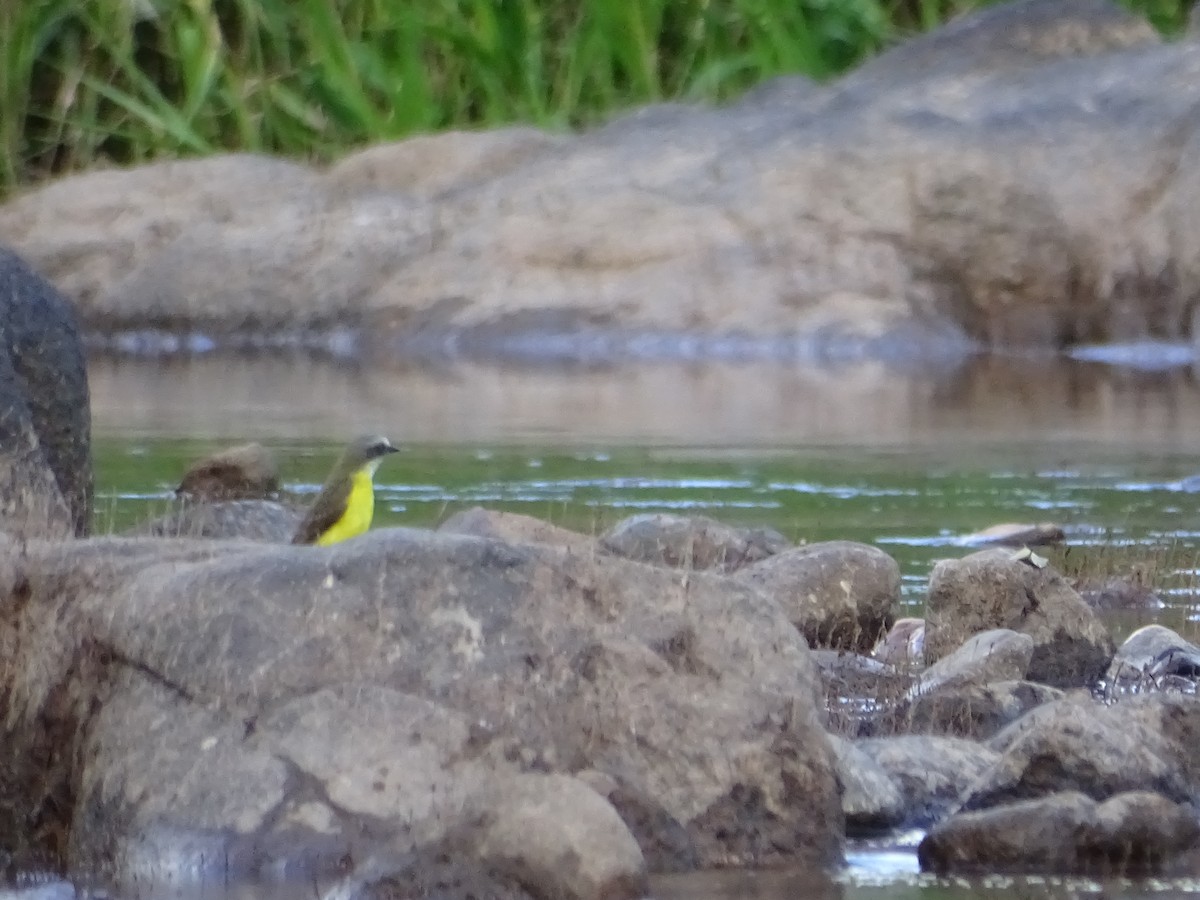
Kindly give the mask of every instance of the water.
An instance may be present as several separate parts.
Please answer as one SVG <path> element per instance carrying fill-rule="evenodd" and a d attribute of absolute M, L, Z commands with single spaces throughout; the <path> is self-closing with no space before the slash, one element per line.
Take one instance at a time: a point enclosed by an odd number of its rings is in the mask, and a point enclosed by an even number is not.
<path fill-rule="evenodd" d="M 1086 362 L 1045 359 L 985 359 L 952 369 L 897 371 L 871 365 L 832 369 L 761 365 L 648 365 L 614 368 L 356 367 L 283 356 L 250 360 L 211 357 L 155 363 L 99 358 L 91 362 L 100 531 L 120 530 L 169 507 L 171 490 L 191 460 L 232 443 L 258 439 L 276 451 L 287 487 L 299 503 L 312 496 L 344 438 L 363 431 L 382 431 L 404 446 L 377 474 L 377 524 L 432 526 L 459 509 L 479 505 L 522 512 L 588 533 L 599 533 L 626 515 L 655 511 L 708 515 L 726 522 L 773 526 L 795 541 L 846 539 L 876 544 L 902 565 L 905 614 L 920 615 L 930 567 L 936 559 L 968 553 L 965 536 L 999 522 L 1056 522 L 1066 529 L 1069 548 L 1048 554 L 1063 569 L 1121 573 L 1135 564 L 1151 564 L 1166 610 L 1115 617 L 1118 633 L 1155 619 L 1200 639 L 1200 495 L 1186 479 L 1200 472 L 1200 391 L 1186 368 L 1140 373 Z M 656 880 L 655 894 L 665 898 L 830 896 L 855 897 L 1061 896 L 1107 892 L 1136 897 L 1159 892 L 1160 886 L 1035 879 L 1031 882 L 938 880 L 917 874 L 911 841 L 851 846 L 847 872 L 830 879 L 806 873 L 708 873 Z M 1193 886 L 1172 882 L 1165 891 L 1191 894 Z"/>

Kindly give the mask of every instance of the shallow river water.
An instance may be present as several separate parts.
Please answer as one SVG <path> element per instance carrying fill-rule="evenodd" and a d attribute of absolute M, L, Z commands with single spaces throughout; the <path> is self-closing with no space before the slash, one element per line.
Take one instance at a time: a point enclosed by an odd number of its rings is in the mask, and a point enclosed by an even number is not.
<path fill-rule="evenodd" d="M 716 364 L 507 369 L 473 365 L 358 368 L 294 357 L 202 358 L 158 362 L 96 357 L 91 363 L 97 479 L 97 531 L 121 530 L 168 507 L 171 490 L 189 461 L 214 449 L 254 439 L 275 449 L 286 486 L 300 500 L 315 491 L 341 441 L 360 431 L 381 431 L 404 447 L 377 474 L 377 525 L 433 525 L 458 509 L 479 505 L 520 511 L 587 532 L 599 532 L 626 515 L 656 511 L 704 514 L 728 522 L 773 526 L 795 541 L 850 539 L 879 545 L 902 564 L 906 613 L 920 616 L 930 565 L 940 557 L 964 554 L 969 533 L 1000 522 L 1056 522 L 1066 528 L 1068 546 L 1050 554 L 1064 570 L 1106 573 L 1148 564 L 1166 609 L 1114 617 L 1113 628 L 1123 632 L 1153 619 L 1200 639 L 1200 493 L 1188 477 L 1200 474 L 1200 390 L 1187 367 L 1143 371 L 1039 357 L 980 360 L 940 370 Z M 832 880 L 803 873 L 689 875 L 656 881 L 655 895 L 670 898 L 785 897 L 1133 896 L 1192 893 L 1190 884 L 935 880 L 917 874 L 911 834 L 876 846 L 852 846 L 847 871 Z M 228 894 L 204 892 L 204 896 L 268 897 L 269 891 L 244 886 Z"/>

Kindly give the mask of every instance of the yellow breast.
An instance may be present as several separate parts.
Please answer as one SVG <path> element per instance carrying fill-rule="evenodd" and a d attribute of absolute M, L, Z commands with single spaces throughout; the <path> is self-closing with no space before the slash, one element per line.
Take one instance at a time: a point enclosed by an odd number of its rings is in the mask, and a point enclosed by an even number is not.
<path fill-rule="evenodd" d="M 373 516 L 374 502 L 372 472 L 371 468 L 365 468 L 352 476 L 352 485 L 345 512 L 333 525 L 317 538 L 316 545 L 326 546 L 340 542 L 364 533 L 370 526 Z"/>

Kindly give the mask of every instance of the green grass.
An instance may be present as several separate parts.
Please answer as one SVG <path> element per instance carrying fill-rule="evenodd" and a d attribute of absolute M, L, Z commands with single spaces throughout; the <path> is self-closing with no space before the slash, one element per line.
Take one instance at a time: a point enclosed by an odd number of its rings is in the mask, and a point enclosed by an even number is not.
<path fill-rule="evenodd" d="M 983 0 L 548 0 L 196 0 L 40 0 L 0 3 L 0 195 L 29 182 L 103 162 L 122 164 L 232 150 L 266 152 L 324 161 L 354 146 L 422 131 L 521 122 L 556 128 L 587 125 L 628 106 L 664 99 L 721 100 L 771 76 L 792 71 L 827 79 L 905 36 L 931 27 Z M 1190 0 L 1128 0 L 1167 33 L 1181 29 Z"/>

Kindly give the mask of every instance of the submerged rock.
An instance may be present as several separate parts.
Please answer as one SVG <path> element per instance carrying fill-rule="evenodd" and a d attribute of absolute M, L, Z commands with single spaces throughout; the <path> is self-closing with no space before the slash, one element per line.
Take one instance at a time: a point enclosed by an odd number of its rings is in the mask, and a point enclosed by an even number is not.
<path fill-rule="evenodd" d="M 341 862 L 415 851 L 475 827 L 474 859 L 512 871 L 525 888 L 599 895 L 637 890 L 636 837 L 669 835 L 669 828 L 613 831 L 619 809 L 658 810 L 681 830 L 697 865 L 830 864 L 839 859 L 843 822 L 832 753 L 819 719 L 820 685 L 806 645 L 774 602 L 734 579 L 638 565 L 616 557 L 447 534 L 386 528 L 330 548 L 127 539 L 0 548 L 1 644 L 9 648 L 5 700 L 13 752 L 29 764 L 7 773 L 6 793 L 66 833 L 64 857 L 71 865 L 145 877 L 226 867 L 231 875 L 275 867 L 335 871 Z M 546 804 L 543 788 L 498 812 L 497 787 L 533 773 L 563 778 L 587 771 L 609 776 L 641 802 L 615 806 L 580 783 L 560 782 L 569 805 Z M 512 833 L 544 834 L 545 855 L 523 858 L 495 832 L 477 826 L 491 815 Z M 26 818 L 4 820 L 0 807 L 0 834 L 28 839 Z M 35 750 L 49 740 L 60 749 L 50 769 Z M 547 871 L 547 860 L 575 853 L 580 864 Z M 581 815 L 569 828 L 558 816 Z"/>
<path fill-rule="evenodd" d="M 355 355 L 398 353 L 520 358 L 743 357 L 834 359 L 962 356 L 979 344 L 1058 348 L 1068 343 L 1177 338 L 1190 334 L 1191 298 L 1200 290 L 1199 241 L 1192 202 L 1199 170 L 1190 136 L 1200 92 L 1200 48 L 1195 41 L 1162 42 L 1146 22 L 1099 0 L 1021 0 L 972 12 L 923 37 L 899 45 L 842 79 L 819 86 L 793 78 L 769 84 L 722 108 L 660 104 L 580 135 L 550 135 L 524 128 L 428 135 L 357 151 L 326 170 L 241 154 L 86 173 L 31 191 L 0 207 L 0 237 L 27 255 L 77 301 L 87 329 L 110 336 L 163 328 L 177 334 L 278 343 L 334 328 L 348 334 Z"/>

